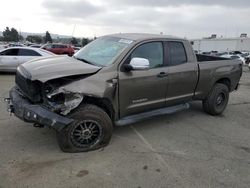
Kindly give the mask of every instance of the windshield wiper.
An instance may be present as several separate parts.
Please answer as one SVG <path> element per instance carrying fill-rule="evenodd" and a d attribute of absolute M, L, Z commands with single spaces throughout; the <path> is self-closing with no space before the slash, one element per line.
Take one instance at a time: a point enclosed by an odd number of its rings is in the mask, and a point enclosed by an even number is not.
<path fill-rule="evenodd" d="M 75 59 L 82 61 L 89 64 L 97 66 L 95 64 L 85 59 L 81 58 L 80 58 L 73 56 Z"/>
<path fill-rule="evenodd" d="M 79 60 L 88 64 L 100 67 L 104 67 L 104 66 L 97 64 L 91 62 L 83 58 L 80 58 L 73 56 L 75 59 Z"/>

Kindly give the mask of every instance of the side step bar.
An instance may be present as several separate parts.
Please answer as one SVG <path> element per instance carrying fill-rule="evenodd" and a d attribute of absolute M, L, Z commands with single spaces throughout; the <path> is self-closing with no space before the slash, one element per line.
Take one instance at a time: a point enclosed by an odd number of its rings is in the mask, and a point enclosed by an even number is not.
<path fill-rule="evenodd" d="M 158 116 L 170 114 L 182 111 L 188 109 L 189 109 L 190 106 L 189 103 L 186 103 L 182 104 L 174 106 L 163 108 L 151 111 L 138 114 L 125 117 L 115 122 L 115 125 L 118 126 L 122 126 L 138 122 L 144 120 L 149 119 L 153 117 Z"/>

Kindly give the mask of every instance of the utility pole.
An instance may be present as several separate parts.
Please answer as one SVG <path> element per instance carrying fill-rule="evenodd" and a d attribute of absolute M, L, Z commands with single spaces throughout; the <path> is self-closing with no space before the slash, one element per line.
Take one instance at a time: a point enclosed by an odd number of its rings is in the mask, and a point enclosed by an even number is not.
<path fill-rule="evenodd" d="M 74 27 L 72 33 L 72 38 L 74 36 L 75 28 L 76 28 L 76 24 L 74 24 Z"/>

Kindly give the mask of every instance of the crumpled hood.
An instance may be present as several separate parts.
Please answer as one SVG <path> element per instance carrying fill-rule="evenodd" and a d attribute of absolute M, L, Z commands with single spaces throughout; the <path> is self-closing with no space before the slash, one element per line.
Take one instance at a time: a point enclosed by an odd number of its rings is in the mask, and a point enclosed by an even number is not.
<path fill-rule="evenodd" d="M 94 73 L 101 69 L 101 67 L 96 66 L 88 64 L 71 57 L 67 56 L 56 56 L 52 57 L 49 57 L 36 59 L 25 63 L 19 66 L 18 69 L 21 73 L 25 75 L 31 80 L 38 80 L 42 82 L 45 82 L 52 79 L 76 75 L 81 75 Z"/>

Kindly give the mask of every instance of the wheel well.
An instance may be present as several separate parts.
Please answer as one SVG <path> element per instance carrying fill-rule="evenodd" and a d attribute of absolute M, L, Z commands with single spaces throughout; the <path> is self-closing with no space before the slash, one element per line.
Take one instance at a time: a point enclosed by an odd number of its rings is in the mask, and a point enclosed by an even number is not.
<path fill-rule="evenodd" d="M 83 103 L 92 104 L 97 106 L 104 110 L 109 116 L 113 122 L 114 118 L 114 111 L 113 107 L 111 103 L 108 99 L 103 98 L 87 97 L 88 96 L 84 97 L 83 102 Z"/>
<path fill-rule="evenodd" d="M 230 79 L 226 78 L 221 78 L 223 79 L 219 79 L 216 83 L 220 83 L 225 84 L 228 88 L 230 92 L 231 89 L 231 83 Z"/>

